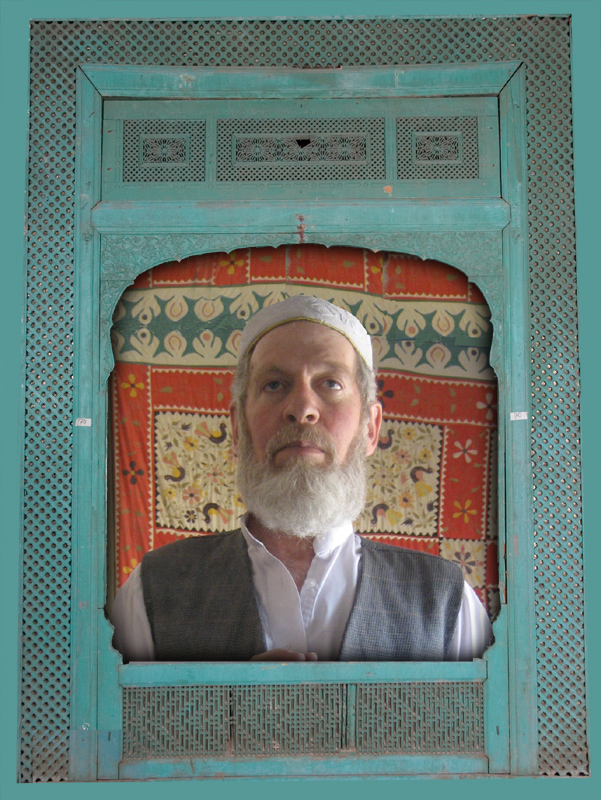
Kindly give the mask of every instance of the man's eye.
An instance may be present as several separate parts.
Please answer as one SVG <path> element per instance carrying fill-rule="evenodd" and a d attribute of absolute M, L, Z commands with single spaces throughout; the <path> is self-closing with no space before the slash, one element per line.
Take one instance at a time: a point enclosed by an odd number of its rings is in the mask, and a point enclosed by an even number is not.
<path fill-rule="evenodd" d="M 338 381 L 334 379 L 326 379 L 325 383 L 328 389 L 338 390 L 342 389 L 342 384 Z"/>
<path fill-rule="evenodd" d="M 263 388 L 269 392 L 274 392 L 279 390 L 282 386 L 282 381 L 274 379 L 266 383 Z"/>

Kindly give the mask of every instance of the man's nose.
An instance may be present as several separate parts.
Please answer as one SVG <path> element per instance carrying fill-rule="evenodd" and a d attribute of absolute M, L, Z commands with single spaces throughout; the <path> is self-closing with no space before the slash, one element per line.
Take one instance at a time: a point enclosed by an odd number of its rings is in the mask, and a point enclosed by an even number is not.
<path fill-rule="evenodd" d="M 317 399 L 314 393 L 310 387 L 305 385 L 293 387 L 288 397 L 285 409 L 285 416 L 287 421 L 302 424 L 313 424 L 317 422 L 319 418 L 319 413 Z"/>

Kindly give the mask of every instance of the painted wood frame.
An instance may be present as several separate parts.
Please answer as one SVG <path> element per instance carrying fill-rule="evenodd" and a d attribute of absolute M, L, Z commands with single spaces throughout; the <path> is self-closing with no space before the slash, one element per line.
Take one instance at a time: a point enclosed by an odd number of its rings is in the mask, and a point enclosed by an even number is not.
<path fill-rule="evenodd" d="M 187 682 L 216 684 L 227 680 L 243 683 L 390 680 L 485 680 L 486 759 L 393 756 L 361 759 L 319 759 L 319 774 L 511 773 L 518 775 L 537 774 L 537 747 L 534 595 L 530 486 L 528 281 L 525 200 L 526 141 L 524 68 L 517 62 L 467 66 L 328 70 L 135 68 L 91 66 L 79 69 L 77 94 L 76 303 L 73 517 L 71 752 L 71 780 L 192 776 L 200 774 L 318 774 L 315 763 L 307 758 L 244 764 L 204 763 L 144 763 L 119 769 L 121 746 L 121 687 L 130 684 L 153 686 Z M 106 587 L 106 512 L 107 382 L 113 363 L 109 335 L 113 310 L 123 291 L 138 275 L 156 264 L 194 254 L 247 247 L 298 243 L 300 235 L 305 242 L 407 252 L 444 261 L 464 271 L 482 290 L 491 308 L 494 333 L 491 360 L 499 381 L 499 542 L 502 611 L 494 626 L 496 642 L 481 661 L 465 664 L 321 664 L 281 666 L 265 675 L 256 664 L 184 664 L 122 665 L 120 656 L 110 647 L 112 628 L 105 617 Z M 382 200 L 234 203 L 215 206 L 188 202 L 100 202 L 102 102 L 109 98 L 293 98 L 298 96 L 364 98 L 376 95 L 396 98 L 411 97 L 497 95 L 500 112 L 501 198 Z"/>

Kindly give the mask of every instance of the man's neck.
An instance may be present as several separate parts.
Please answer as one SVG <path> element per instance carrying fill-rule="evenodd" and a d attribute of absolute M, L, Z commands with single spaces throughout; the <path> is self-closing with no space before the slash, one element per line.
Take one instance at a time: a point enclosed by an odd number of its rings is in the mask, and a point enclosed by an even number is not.
<path fill-rule="evenodd" d="M 292 576 L 299 592 L 303 585 L 314 556 L 313 538 L 309 537 L 301 538 L 267 528 L 255 517 L 251 515 L 246 523 L 252 535 L 265 546 L 267 550 L 283 564 Z"/>

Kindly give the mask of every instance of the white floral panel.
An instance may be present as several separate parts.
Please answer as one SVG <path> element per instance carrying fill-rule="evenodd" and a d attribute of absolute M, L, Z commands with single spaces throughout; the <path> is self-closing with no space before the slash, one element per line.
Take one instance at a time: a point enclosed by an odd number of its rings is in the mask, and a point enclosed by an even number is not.
<path fill-rule="evenodd" d="M 436 425 L 389 420 L 384 420 L 377 450 L 368 460 L 367 500 L 364 512 L 356 523 L 356 529 L 363 533 L 386 533 L 410 535 L 436 536 L 438 532 L 438 517 L 442 428 Z"/>
<path fill-rule="evenodd" d="M 233 530 L 238 527 L 238 518 L 244 511 L 236 486 L 236 469 L 229 416 L 173 412 L 155 412 L 156 525 L 161 528 L 182 532 L 217 531 Z"/>

